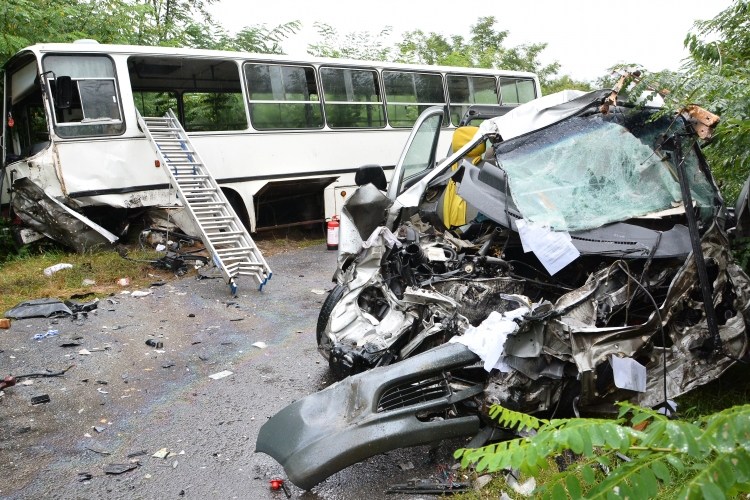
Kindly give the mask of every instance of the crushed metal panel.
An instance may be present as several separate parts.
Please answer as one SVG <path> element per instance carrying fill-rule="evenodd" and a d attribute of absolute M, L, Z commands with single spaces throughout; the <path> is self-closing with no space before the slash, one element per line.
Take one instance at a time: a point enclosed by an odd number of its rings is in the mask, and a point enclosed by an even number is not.
<path fill-rule="evenodd" d="M 119 240 L 116 236 L 84 216 L 71 209 L 52 197 L 46 194 L 44 190 L 28 178 L 22 178 L 14 181 L 13 209 L 25 224 L 52 239 L 73 248 L 79 253 L 83 253 L 112 247 Z"/>

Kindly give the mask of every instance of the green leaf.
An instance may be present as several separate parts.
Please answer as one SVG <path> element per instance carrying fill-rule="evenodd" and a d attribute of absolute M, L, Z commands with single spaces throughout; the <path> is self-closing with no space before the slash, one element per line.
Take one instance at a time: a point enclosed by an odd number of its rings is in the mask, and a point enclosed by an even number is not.
<path fill-rule="evenodd" d="M 671 476 L 668 467 L 662 462 L 654 462 L 651 467 L 655 476 L 665 484 L 669 485 L 671 480 Z M 669 459 L 669 457 L 666 458 Z"/>
<path fill-rule="evenodd" d="M 576 429 L 569 429 L 568 432 L 568 443 L 572 451 L 577 454 L 581 454 L 584 448 L 584 444 L 583 440 L 580 435 Z"/>
<path fill-rule="evenodd" d="M 595 478 L 595 474 L 592 468 L 588 465 L 581 467 L 581 474 L 583 479 L 586 483 L 590 485 L 594 484 L 596 480 Z"/>
<path fill-rule="evenodd" d="M 564 488 L 561 483 L 556 483 L 553 488 L 551 492 L 552 500 L 567 500 L 567 496 Z"/>
<path fill-rule="evenodd" d="M 647 467 L 643 467 L 641 470 L 641 474 L 646 486 L 650 498 L 656 497 L 658 493 L 659 485 L 658 481 L 654 473 L 651 468 Z"/>
<path fill-rule="evenodd" d="M 614 425 L 610 424 L 604 424 L 601 429 L 605 439 L 606 443 L 610 448 L 615 449 L 619 449 L 621 441 L 620 437 Z"/>
<path fill-rule="evenodd" d="M 582 498 L 582 489 L 580 483 L 575 475 L 571 474 L 566 477 L 566 488 L 570 496 L 573 500 L 577 500 Z"/>
<path fill-rule="evenodd" d="M 681 474 L 684 472 L 685 468 L 683 463 L 681 459 L 678 457 L 674 455 L 666 455 L 665 457 L 667 461 L 673 467 Z"/>
<path fill-rule="evenodd" d="M 700 485 L 701 492 L 705 500 L 726 500 L 726 497 L 723 491 L 715 484 L 710 482 L 707 482 Z"/>
<path fill-rule="evenodd" d="M 630 476 L 631 483 L 634 491 L 639 492 L 639 498 L 643 498 L 648 490 L 646 483 L 643 478 L 639 473 L 635 472 Z"/>

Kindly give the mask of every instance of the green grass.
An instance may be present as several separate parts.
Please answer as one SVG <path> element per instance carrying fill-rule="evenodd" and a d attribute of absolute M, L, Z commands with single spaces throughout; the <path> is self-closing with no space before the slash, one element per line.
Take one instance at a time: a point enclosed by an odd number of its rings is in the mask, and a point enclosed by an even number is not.
<path fill-rule="evenodd" d="M 0 315 L 21 301 L 48 297 L 54 297 L 64 300 L 70 298 L 74 294 L 92 292 L 100 297 L 124 289 L 115 283 L 120 278 L 130 278 L 131 284 L 127 289 L 148 287 L 153 281 L 175 279 L 171 272 L 154 270 L 150 263 L 127 260 L 114 251 L 101 252 L 81 255 L 55 248 L 44 252 L 29 253 L 8 257 L 8 260 L 0 265 Z M 64 269 L 50 276 L 44 275 L 43 269 L 58 263 L 69 263 L 73 265 L 73 269 Z M 129 253 L 129 258 L 147 260 L 158 258 L 158 253 L 139 250 Z M 95 280 L 95 285 L 84 287 L 82 283 L 84 279 Z"/>

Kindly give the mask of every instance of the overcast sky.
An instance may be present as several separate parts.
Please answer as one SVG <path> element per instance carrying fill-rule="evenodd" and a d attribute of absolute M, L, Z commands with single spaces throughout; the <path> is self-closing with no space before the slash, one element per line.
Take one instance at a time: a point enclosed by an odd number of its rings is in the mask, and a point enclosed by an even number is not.
<path fill-rule="evenodd" d="M 339 30 L 340 34 L 355 31 L 379 32 L 385 26 L 393 26 L 392 42 L 397 42 L 403 32 L 416 29 L 439 32 L 445 35 L 460 34 L 465 36 L 480 15 L 494 15 L 498 20 L 497 28 L 511 31 L 505 46 L 529 43 L 547 42 L 548 46 L 541 56 L 544 63 L 556 60 L 562 64 L 560 74 L 568 74 L 577 79 L 593 79 L 605 73 L 607 68 L 619 62 L 638 63 L 651 70 L 676 69 L 686 54 L 682 47 L 685 36 L 696 19 L 710 19 L 731 4 L 731 0 L 627 0 L 623 2 L 611 2 L 587 0 L 514 0 L 497 0 L 493 2 L 383 0 L 367 2 L 347 0 L 284 0 L 278 1 L 218 0 L 209 10 L 220 23 L 232 33 L 248 25 L 263 23 L 274 25 L 293 20 L 302 21 L 303 29 L 283 44 L 284 51 L 289 55 L 306 56 L 307 43 L 319 41 L 312 24 L 316 21 L 326 22 Z"/>

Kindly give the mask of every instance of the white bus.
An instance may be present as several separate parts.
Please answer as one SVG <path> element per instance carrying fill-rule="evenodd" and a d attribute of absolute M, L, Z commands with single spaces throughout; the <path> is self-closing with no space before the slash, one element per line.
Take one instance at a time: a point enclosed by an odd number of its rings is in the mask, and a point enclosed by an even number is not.
<path fill-rule="evenodd" d="M 441 135 L 441 150 L 447 150 L 452 132 L 465 110 L 473 104 L 516 105 L 541 96 L 538 78 L 531 73 L 334 59 L 302 59 L 295 57 L 160 47 L 105 45 L 83 40 L 72 44 L 39 44 L 20 51 L 4 65 L 3 133 L 2 140 L 4 174 L 1 202 L 8 203 L 8 188 L 15 179 L 26 177 L 49 195 L 108 228 L 144 208 L 179 205 L 162 169 L 155 167 L 154 154 L 136 120 L 136 108 L 145 116 L 161 116 L 169 107 L 176 113 L 198 151 L 250 231 L 304 222 L 319 222 L 338 213 L 346 197 L 354 191 L 354 171 L 363 164 L 378 164 L 391 173 L 415 120 L 426 107 L 444 105 L 450 116 Z M 67 103 L 58 102 L 58 83 L 72 91 Z"/>

